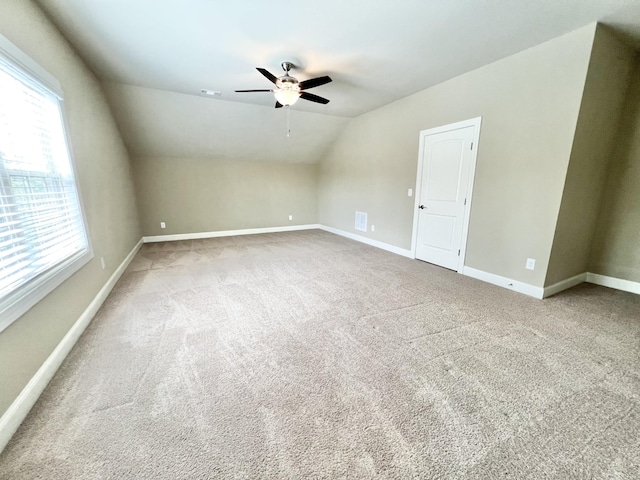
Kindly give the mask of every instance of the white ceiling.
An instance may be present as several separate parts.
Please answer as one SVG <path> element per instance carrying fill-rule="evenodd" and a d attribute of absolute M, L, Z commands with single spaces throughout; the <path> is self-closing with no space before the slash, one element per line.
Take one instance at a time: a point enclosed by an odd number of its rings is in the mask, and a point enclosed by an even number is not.
<path fill-rule="evenodd" d="M 136 156 L 163 156 L 316 163 L 339 135 L 349 119 L 598 20 L 614 29 L 630 44 L 640 49 L 640 0 L 299 0 L 292 2 L 270 2 L 258 0 L 36 0 L 102 81 L 130 152 Z M 272 86 L 254 67 L 263 67 L 279 76 L 281 61 L 290 61 L 300 67 L 291 73 L 300 80 L 329 74 L 334 81 L 310 91 L 332 100 L 327 106 L 301 100 L 291 107 L 292 137 L 286 138 L 285 109 L 274 110 L 274 99 L 270 93 L 233 93 L 237 89 L 267 89 Z M 202 97 L 199 91 L 204 88 L 222 92 L 220 98 Z"/>
<path fill-rule="evenodd" d="M 293 73 L 301 80 L 321 75 L 330 75 L 335 82 L 316 88 L 312 92 L 332 100 L 326 107 L 301 100 L 295 109 L 341 116 L 355 116 L 598 20 L 615 27 L 640 48 L 640 0 L 300 0 L 293 2 L 268 2 L 264 0 L 217 1 L 213 0 L 38 0 L 42 6 L 101 79 L 157 89 L 196 95 L 204 88 L 223 92 L 220 100 L 274 106 L 272 95 L 268 93 L 234 93 L 235 89 L 270 88 L 271 84 L 254 69 L 259 65 L 280 76 L 282 60 L 292 61 L 301 68 Z"/>

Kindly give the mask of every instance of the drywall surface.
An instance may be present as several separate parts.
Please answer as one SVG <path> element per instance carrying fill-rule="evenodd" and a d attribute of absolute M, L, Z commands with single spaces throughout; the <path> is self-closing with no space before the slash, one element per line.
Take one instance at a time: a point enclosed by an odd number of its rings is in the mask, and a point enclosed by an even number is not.
<path fill-rule="evenodd" d="M 415 188 L 419 131 L 471 118 L 482 117 L 482 123 L 472 203 L 466 261 L 466 266 L 543 287 L 596 26 L 592 24 L 576 31 L 461 76 L 354 119 L 321 164 L 319 223 L 354 233 L 354 211 L 366 211 L 377 230 L 367 236 L 406 249 L 411 248 L 414 199 L 407 196 L 407 188 Z M 527 257 L 537 259 L 535 271 L 524 269 Z"/>
<path fill-rule="evenodd" d="M 593 245 L 589 269 L 590 272 L 636 282 L 640 282 L 640 73 L 640 60 L 636 59 L 631 85 L 627 98 L 615 151 L 608 178 L 606 182 Z"/>
<path fill-rule="evenodd" d="M 143 232 L 144 236 L 192 233 L 310 224 L 317 224 L 317 165 L 249 161 L 182 158 L 157 158 L 143 157 L 134 159 L 135 180 Z M 160 222 L 165 222 L 166 228 L 160 228 Z"/>
<path fill-rule="evenodd" d="M 168 157 L 209 158 L 221 160 L 247 160 L 280 163 L 317 163 L 350 119 L 322 114 L 299 111 L 297 107 L 276 109 L 272 106 L 268 107 L 227 101 L 213 97 L 189 95 L 109 82 L 105 82 L 104 87 L 125 141 L 132 155 L 138 157 Z M 272 95 L 268 93 L 233 93 L 229 95 Z"/>
<path fill-rule="evenodd" d="M 615 37 L 607 28 L 599 25 L 596 32 L 571 155 L 545 284 L 547 286 L 575 276 L 587 272 L 600 204 L 613 150 L 614 140 L 618 132 L 620 121 L 634 63 L 634 51 Z"/>
<path fill-rule="evenodd" d="M 100 84 L 60 34 L 33 2 L 20 0 L 5 0 L 0 3 L 0 33 L 52 74 L 60 81 L 65 95 L 64 105 L 80 191 L 83 201 L 95 258 L 0 334 L 0 382 L 0 415 L 4 413 L 140 238 L 140 233 L 128 154 L 119 134 Z M 101 269 L 100 256 L 105 258 L 106 268 Z"/>

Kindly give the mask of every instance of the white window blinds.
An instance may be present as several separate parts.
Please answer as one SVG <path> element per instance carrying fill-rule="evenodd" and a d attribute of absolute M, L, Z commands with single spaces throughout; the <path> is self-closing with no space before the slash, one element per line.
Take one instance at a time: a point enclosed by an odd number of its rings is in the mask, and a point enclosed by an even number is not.
<path fill-rule="evenodd" d="M 88 251 L 88 244 L 64 130 L 60 101 L 58 96 L 7 59 L 0 56 L 0 314 L 66 267 L 71 262 Z"/>

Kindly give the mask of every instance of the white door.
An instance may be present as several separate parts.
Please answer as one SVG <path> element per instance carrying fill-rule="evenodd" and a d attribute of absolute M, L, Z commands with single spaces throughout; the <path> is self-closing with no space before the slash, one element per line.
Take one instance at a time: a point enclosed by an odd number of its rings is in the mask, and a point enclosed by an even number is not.
<path fill-rule="evenodd" d="M 450 269 L 460 271 L 463 265 L 463 248 L 466 244 L 466 233 L 469 208 L 468 202 L 475 162 L 474 141 L 479 130 L 479 118 L 478 123 L 460 127 L 468 122 L 452 125 L 450 131 L 445 127 L 421 132 L 420 145 L 419 174 L 417 190 L 419 191 L 418 204 L 416 247 L 416 258 Z"/>

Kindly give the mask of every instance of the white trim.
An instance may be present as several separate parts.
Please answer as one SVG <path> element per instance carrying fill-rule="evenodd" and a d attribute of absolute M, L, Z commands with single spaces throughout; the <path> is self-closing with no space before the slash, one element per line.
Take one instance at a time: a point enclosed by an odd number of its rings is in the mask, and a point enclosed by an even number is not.
<path fill-rule="evenodd" d="M 159 235 L 153 236 L 144 236 L 141 240 L 145 243 L 149 243 L 171 241 L 189 240 L 233 236 L 283 232 L 316 229 L 322 228 L 319 224 L 309 224 L 305 225 L 286 226 L 233 230 L 219 231 L 201 232 L 182 234 Z"/>
<path fill-rule="evenodd" d="M 0 333 L 70 277 L 92 260 L 94 256 L 84 204 L 67 123 L 62 89 L 58 80 L 0 33 L 0 58 L 7 64 L 11 74 L 43 95 L 52 96 L 58 109 L 62 126 L 62 133 L 66 149 L 82 223 L 82 230 L 86 243 L 86 248 L 55 264 L 34 278 L 19 286 L 5 296 L 0 303 Z"/>
<path fill-rule="evenodd" d="M 482 117 L 474 118 L 450 124 L 421 131 L 419 138 L 419 153 L 416 180 L 414 214 L 412 235 L 411 252 L 412 258 L 416 258 L 418 227 L 419 207 L 422 187 L 423 157 L 424 149 L 424 140 L 427 136 L 469 127 L 474 127 L 473 146 L 471 157 L 471 162 L 467 192 L 467 202 L 465 206 L 463 224 L 461 245 L 457 271 L 459 273 L 463 273 L 465 263 L 468 233 L 475 175 Z"/>
<path fill-rule="evenodd" d="M 406 257 L 414 259 L 414 256 L 410 250 L 405 249 L 360 235 L 348 232 L 331 227 L 321 225 L 317 228 L 332 233 L 369 245 Z"/>
<path fill-rule="evenodd" d="M 470 170 L 468 185 L 463 225 L 460 259 L 459 261 L 458 272 L 461 273 L 464 267 L 465 262 L 469 227 L 470 219 L 470 215 L 473 196 L 473 190 L 475 178 L 477 159 L 479 147 L 480 133 L 482 118 L 478 117 L 461 123 L 467 123 L 475 125 Z"/>
<path fill-rule="evenodd" d="M 0 55 L 16 65 L 42 85 L 62 101 L 63 93 L 61 85 L 58 80 L 35 61 L 22 51 L 8 39 L 4 36 L 0 34 Z"/>
<path fill-rule="evenodd" d="M 640 283 L 603 275 L 591 273 L 586 273 L 586 281 L 591 283 L 632 293 L 640 294 Z"/>
<path fill-rule="evenodd" d="M 552 285 L 544 288 L 543 299 L 553 295 L 587 281 L 587 273 L 583 273 L 564 280 L 563 280 Z"/>
<path fill-rule="evenodd" d="M 480 124 L 482 117 L 476 117 L 474 118 L 460 121 L 449 124 L 444 125 L 423 130 L 419 133 L 422 134 L 431 135 L 438 134 L 464 128 L 471 126 L 475 126 Z"/>
<path fill-rule="evenodd" d="M 118 267 L 74 324 L 0 419 L 0 452 L 2 451 L 25 418 L 79 338 L 91 321 L 119 279 L 142 245 L 142 240 L 140 240 Z"/>
<path fill-rule="evenodd" d="M 89 241 L 86 249 L 79 252 L 45 272 L 38 278 L 20 287 L 13 292 L 7 295 L 4 300 L 0 303 L 0 333 L 7 328 L 40 301 L 94 258 Z"/>
<path fill-rule="evenodd" d="M 544 288 L 538 287 L 511 279 L 465 266 L 461 273 L 467 276 L 518 292 L 535 298 L 542 299 L 544 294 Z"/>

